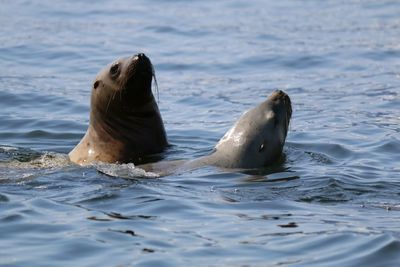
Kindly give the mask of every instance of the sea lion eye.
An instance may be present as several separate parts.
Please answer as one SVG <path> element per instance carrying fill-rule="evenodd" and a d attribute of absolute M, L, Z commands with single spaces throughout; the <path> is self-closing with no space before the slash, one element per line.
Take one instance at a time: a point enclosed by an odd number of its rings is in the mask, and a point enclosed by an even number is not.
<path fill-rule="evenodd" d="M 263 143 L 259 146 L 259 150 L 258 151 L 260 152 L 264 150 L 265 144 Z"/>
<path fill-rule="evenodd" d="M 100 82 L 99 81 L 95 81 L 94 85 L 93 86 L 94 89 L 98 89 L 96 88 L 98 87 Z"/>
<path fill-rule="evenodd" d="M 111 76 L 115 77 L 118 73 L 119 71 L 119 63 L 116 63 L 112 65 L 110 69 L 110 72 Z"/>

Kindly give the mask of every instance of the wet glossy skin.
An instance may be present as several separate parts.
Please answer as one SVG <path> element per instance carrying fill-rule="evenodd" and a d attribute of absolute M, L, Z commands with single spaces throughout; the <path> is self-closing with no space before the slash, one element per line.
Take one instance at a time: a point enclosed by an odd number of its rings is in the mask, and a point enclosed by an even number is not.
<path fill-rule="evenodd" d="M 263 102 L 243 114 L 234 125 L 221 139 L 215 147 L 215 152 L 209 156 L 202 159 L 208 164 L 229 168 L 256 168 L 265 166 L 277 160 L 281 155 L 285 141 L 292 112 L 290 97 L 282 91 L 275 91 Z"/>

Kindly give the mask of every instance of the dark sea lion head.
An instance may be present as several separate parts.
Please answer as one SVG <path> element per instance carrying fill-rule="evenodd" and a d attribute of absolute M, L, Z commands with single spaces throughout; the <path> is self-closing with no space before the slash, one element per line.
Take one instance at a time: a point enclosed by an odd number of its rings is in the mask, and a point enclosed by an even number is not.
<path fill-rule="evenodd" d="M 153 100 L 152 87 L 152 80 L 154 76 L 154 69 L 150 60 L 147 56 L 140 52 L 139 54 L 129 57 L 117 59 L 99 72 L 93 84 L 92 95 L 92 107 L 97 112 L 106 113 L 111 112 L 115 116 L 117 114 L 131 111 L 140 110 L 140 107 Z"/>

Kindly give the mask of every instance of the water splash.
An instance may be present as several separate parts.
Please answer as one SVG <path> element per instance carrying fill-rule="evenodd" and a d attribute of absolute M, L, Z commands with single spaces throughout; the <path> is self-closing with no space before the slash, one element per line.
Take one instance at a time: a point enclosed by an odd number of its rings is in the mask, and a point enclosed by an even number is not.
<path fill-rule="evenodd" d="M 53 152 L 38 152 L 33 150 L 15 147 L 1 146 L 0 149 L 0 182 L 21 182 L 34 179 L 44 174 L 53 172 L 65 167 L 72 165 L 67 155 Z"/>
<path fill-rule="evenodd" d="M 144 170 L 135 166 L 133 163 L 121 164 L 104 163 L 100 162 L 96 162 L 96 163 L 91 164 L 95 169 L 104 174 L 112 177 L 116 177 L 128 179 L 147 178 L 158 178 L 159 176 L 158 174 L 151 172 L 147 172 Z"/>

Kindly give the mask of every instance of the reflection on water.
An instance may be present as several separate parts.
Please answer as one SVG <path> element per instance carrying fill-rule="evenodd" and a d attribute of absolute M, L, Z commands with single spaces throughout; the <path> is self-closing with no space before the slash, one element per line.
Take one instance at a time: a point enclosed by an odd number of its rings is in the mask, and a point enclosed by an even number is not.
<path fill-rule="evenodd" d="M 3 3 L 0 13 L 0 104 L 0 266 L 54 266 L 74 264 L 80 266 L 276 266 L 397 266 L 400 259 L 399 166 L 400 159 L 399 114 L 400 61 L 398 16 L 400 5 L 392 1 L 350 1 L 322 2 L 258 1 L 246 2 L 236 1 L 153 1 L 110 1 L 99 4 L 86 2 L 18 1 Z M 154 63 L 159 88 L 159 104 L 172 147 L 165 154 L 166 160 L 193 159 L 208 154 L 216 143 L 242 112 L 260 102 L 275 89 L 282 89 L 290 95 L 294 109 L 282 163 L 256 170 L 225 170 L 209 166 L 175 173 L 159 179 L 130 165 L 108 165 L 80 167 L 69 162 L 66 155 L 82 137 L 88 124 L 90 89 L 95 75 L 103 66 L 117 57 L 130 55 L 145 52 Z"/>

